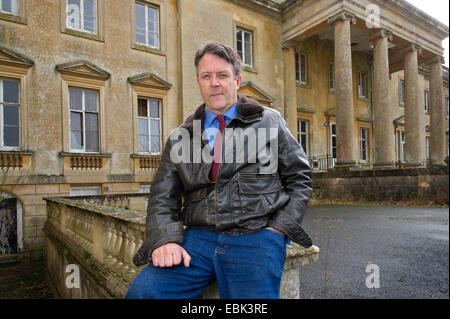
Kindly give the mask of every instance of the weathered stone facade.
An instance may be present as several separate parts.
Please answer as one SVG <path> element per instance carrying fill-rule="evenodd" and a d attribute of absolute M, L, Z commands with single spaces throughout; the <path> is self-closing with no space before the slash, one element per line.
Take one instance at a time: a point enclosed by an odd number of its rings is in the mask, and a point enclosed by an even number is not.
<path fill-rule="evenodd" d="M 158 163 L 161 146 L 175 127 L 202 102 L 197 88 L 193 58 L 195 51 L 208 41 L 219 41 L 240 50 L 246 61 L 240 93 L 250 96 L 283 114 L 294 136 L 299 136 L 316 171 L 336 166 L 355 168 L 393 168 L 404 165 L 413 167 L 426 165 L 427 144 L 431 163 L 441 165 L 448 154 L 448 120 L 444 101 L 448 101 L 448 70 L 441 67 L 442 41 L 449 35 L 447 27 L 403 1 L 372 1 L 380 8 L 379 25 L 367 27 L 369 1 L 174 0 L 136 0 L 116 1 L 96 0 L 94 11 L 73 16 L 77 11 L 64 0 L 13 1 L 18 7 L 2 8 L 0 15 L 0 89 L 8 90 L 10 98 L 0 94 L 2 109 L 13 110 L 7 123 L 1 122 L 0 164 L 2 172 L 0 190 L 17 198 L 23 232 L 21 250 L 44 246 L 45 238 L 43 228 L 47 219 L 44 196 L 61 196 L 92 191 L 107 195 L 147 191 Z M 429 112 L 425 112 L 423 98 L 425 89 L 429 90 Z M 142 133 L 142 119 L 158 129 Z M 150 114 L 152 103 L 158 103 L 157 113 Z M 78 117 L 83 119 L 81 128 L 76 126 Z M 97 122 L 84 122 L 92 115 Z M 77 105 L 77 95 L 84 101 Z M 93 103 L 87 96 L 95 97 Z"/>

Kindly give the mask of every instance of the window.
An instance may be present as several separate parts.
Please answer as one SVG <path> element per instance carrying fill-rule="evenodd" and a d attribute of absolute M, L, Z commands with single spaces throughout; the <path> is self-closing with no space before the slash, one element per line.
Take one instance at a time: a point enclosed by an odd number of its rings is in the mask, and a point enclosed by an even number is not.
<path fill-rule="evenodd" d="M 424 102 L 425 112 L 429 113 L 429 91 L 425 90 L 424 93 Z"/>
<path fill-rule="evenodd" d="M 99 186 L 85 186 L 83 187 L 71 187 L 70 190 L 70 196 L 82 196 L 97 195 L 101 195 L 101 187 Z"/>
<path fill-rule="evenodd" d="M 93 90 L 70 87 L 69 92 L 70 126 L 70 151 L 87 152 L 99 152 L 99 134 L 98 97 L 98 92 Z"/>
<path fill-rule="evenodd" d="M 335 77 L 335 65 L 332 61 L 329 65 L 329 88 L 330 90 L 334 90 L 335 86 L 334 87 Z"/>
<path fill-rule="evenodd" d="M 404 80 L 400 80 L 399 87 L 399 97 L 400 105 L 404 105 L 405 103 L 405 84 Z"/>
<path fill-rule="evenodd" d="M 427 162 L 429 159 L 429 155 L 430 155 L 429 151 L 429 147 L 430 137 L 428 136 L 427 135 L 425 139 L 426 154 L 426 158 Z"/>
<path fill-rule="evenodd" d="M 368 159 L 368 129 L 366 128 L 360 128 L 360 160 L 363 161 L 367 161 Z"/>
<path fill-rule="evenodd" d="M 253 65 L 253 35 L 251 31 L 245 30 L 241 28 L 236 28 L 236 47 L 238 55 L 240 56 L 244 65 L 252 67 Z"/>
<path fill-rule="evenodd" d="M 149 174 L 153 174 L 152 168 L 159 166 L 159 158 L 161 153 L 164 128 L 164 120 L 165 114 L 168 114 L 168 91 L 172 85 L 162 78 L 152 73 L 144 73 L 127 78 L 132 88 L 131 105 L 132 103 L 133 125 L 133 154 L 131 154 L 135 168 L 143 170 L 142 173 L 146 174 L 146 170 Z"/>
<path fill-rule="evenodd" d="M 296 80 L 302 84 L 307 84 L 307 58 L 306 54 L 298 53 L 296 53 L 295 56 L 296 76 Z"/>
<path fill-rule="evenodd" d="M 135 5 L 135 38 L 136 43 L 149 47 L 160 49 L 160 38 L 159 15 L 159 11 L 158 7 L 143 4 L 136 2 Z"/>
<path fill-rule="evenodd" d="M 97 0 L 67 0 L 66 15 L 66 26 L 71 29 L 84 32 L 95 34 L 97 33 Z"/>
<path fill-rule="evenodd" d="M 1 125 L 0 136 L 1 148 L 16 148 L 20 146 L 20 107 L 19 84 L 19 80 L 0 78 L 0 121 Z"/>
<path fill-rule="evenodd" d="M 336 132 L 336 125 L 335 123 L 331 123 L 330 125 L 331 135 L 331 142 L 332 154 L 332 158 L 337 158 L 337 149 Z"/>
<path fill-rule="evenodd" d="M 405 132 L 401 131 L 402 132 L 398 132 L 399 144 L 399 161 L 404 162 L 405 160 L 404 145 L 405 147 Z"/>
<path fill-rule="evenodd" d="M 153 154 L 159 154 L 161 151 L 161 104 L 159 99 L 138 97 L 138 130 L 139 134 L 138 143 L 138 151 Z"/>
<path fill-rule="evenodd" d="M 358 75 L 358 96 L 361 98 L 367 98 L 367 77 L 365 72 L 359 72 Z"/>
<path fill-rule="evenodd" d="M 445 99 L 446 113 L 446 119 L 448 120 L 450 116 L 449 102 L 449 98 L 448 97 Z"/>
<path fill-rule="evenodd" d="M 18 0 L 0 0 L 0 12 L 9 14 L 16 15 L 17 16 L 19 12 L 18 7 Z"/>
<path fill-rule="evenodd" d="M 309 153 L 309 121 L 305 120 L 298 120 L 298 140 L 302 147 L 306 155 L 310 154 Z"/>

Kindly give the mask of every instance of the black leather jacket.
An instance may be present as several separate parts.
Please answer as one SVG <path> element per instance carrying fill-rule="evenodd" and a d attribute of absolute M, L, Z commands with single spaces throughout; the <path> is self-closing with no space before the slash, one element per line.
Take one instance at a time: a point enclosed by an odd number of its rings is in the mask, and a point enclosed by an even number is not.
<path fill-rule="evenodd" d="M 192 163 L 194 119 L 202 131 L 205 116 L 204 103 L 180 126 L 189 131 L 191 160 L 187 163 L 173 163 L 170 154 L 175 142 L 168 138 L 161 158 L 161 162 L 153 181 L 150 194 L 146 224 L 146 239 L 133 260 L 137 267 L 150 262 L 152 251 L 162 245 L 171 242 L 183 244 L 184 226 L 237 235 L 252 233 L 269 226 L 280 230 L 292 240 L 306 247 L 312 246 L 312 242 L 300 226 L 312 191 L 311 170 L 306 156 L 302 148 L 290 132 L 285 121 L 276 110 L 262 107 L 257 102 L 238 94 L 238 116 L 230 121 L 226 128 L 259 129 L 274 128 L 277 135 L 278 168 L 273 172 L 261 174 L 261 169 L 268 165 L 257 156 L 256 160 L 232 161 L 223 160 L 220 165 L 216 183 L 212 182 L 209 177 L 211 162 Z M 222 143 L 225 147 L 221 158 L 231 154 L 224 144 L 227 138 L 225 133 Z M 269 139 L 266 133 L 267 145 L 263 145 L 263 149 L 269 150 Z M 208 146 L 206 141 L 201 140 L 202 149 Z M 244 149 L 248 149 L 248 140 L 244 140 Z M 233 155 L 236 155 L 236 140 L 233 147 Z M 258 150 L 261 148 L 258 141 L 264 139 L 257 136 Z"/>

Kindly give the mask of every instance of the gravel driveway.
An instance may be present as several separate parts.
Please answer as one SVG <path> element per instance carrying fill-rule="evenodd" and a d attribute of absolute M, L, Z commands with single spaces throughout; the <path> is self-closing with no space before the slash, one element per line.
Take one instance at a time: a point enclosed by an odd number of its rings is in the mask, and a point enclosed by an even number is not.
<path fill-rule="evenodd" d="M 302 225 L 312 238 L 314 243 L 321 248 L 318 262 L 300 267 L 300 298 L 308 299 L 313 298 L 424 298 L 449 298 L 449 208 L 390 207 L 386 206 L 370 207 L 342 206 L 325 206 L 320 205 L 309 207 Z M 379 288 L 368 288 L 365 281 L 369 275 L 369 284 L 376 284 L 379 278 Z M 379 277 L 376 277 L 378 268 Z"/>

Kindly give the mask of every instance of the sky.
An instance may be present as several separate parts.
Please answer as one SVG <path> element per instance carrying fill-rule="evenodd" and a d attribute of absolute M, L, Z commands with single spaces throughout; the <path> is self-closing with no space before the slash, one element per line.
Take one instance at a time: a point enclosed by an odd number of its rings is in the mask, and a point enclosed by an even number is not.
<path fill-rule="evenodd" d="M 406 0 L 410 3 L 431 16 L 449 27 L 449 0 Z M 449 38 L 447 37 L 443 42 L 443 46 L 445 50 L 444 56 L 445 58 L 445 65 L 449 68 Z"/>

